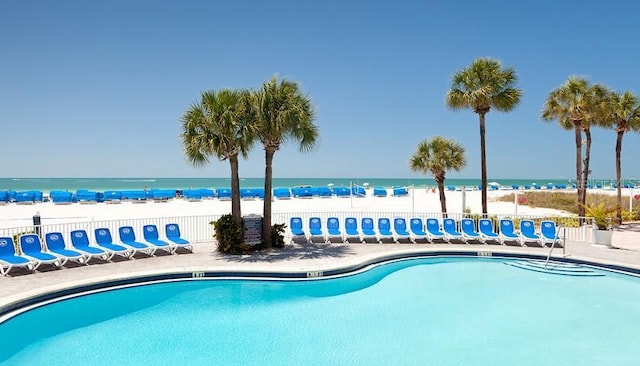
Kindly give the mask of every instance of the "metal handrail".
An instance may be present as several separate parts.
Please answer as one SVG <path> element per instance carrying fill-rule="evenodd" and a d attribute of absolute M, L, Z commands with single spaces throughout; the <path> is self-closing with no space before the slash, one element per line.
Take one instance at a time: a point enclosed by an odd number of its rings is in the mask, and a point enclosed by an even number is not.
<path fill-rule="evenodd" d="M 565 229 L 565 234 L 563 237 L 563 256 L 565 255 L 566 239 L 566 230 L 564 226 L 560 225 L 559 225 L 554 236 L 559 237 L 560 228 L 561 229 Z M 553 241 L 552 240 L 552 245 L 548 254 L 546 260 L 544 264 L 544 269 L 547 269 L 547 266 L 554 248 L 555 248 L 555 244 L 556 242 L 555 237 Z"/>

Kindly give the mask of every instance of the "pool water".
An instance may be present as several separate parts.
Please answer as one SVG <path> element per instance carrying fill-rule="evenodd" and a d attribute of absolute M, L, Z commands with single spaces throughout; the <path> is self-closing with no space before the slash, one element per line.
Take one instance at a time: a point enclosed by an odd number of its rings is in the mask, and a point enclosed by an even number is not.
<path fill-rule="evenodd" d="M 0 324 L 0 365 L 368 365 L 640 365 L 640 278 L 609 273 L 601 277 L 583 277 L 552 275 L 509 266 L 496 259 L 428 258 L 405 260 L 379 266 L 365 272 L 337 279 L 305 281 L 208 280 L 155 284 L 99 293 L 58 302 L 29 311 Z"/>

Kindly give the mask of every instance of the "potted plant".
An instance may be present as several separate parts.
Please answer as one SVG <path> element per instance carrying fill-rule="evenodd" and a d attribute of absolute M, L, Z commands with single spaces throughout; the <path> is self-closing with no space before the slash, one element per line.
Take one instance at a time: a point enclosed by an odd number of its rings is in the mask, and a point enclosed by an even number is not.
<path fill-rule="evenodd" d="M 611 224 L 613 216 L 616 208 L 608 207 L 603 203 L 599 203 L 601 204 L 585 206 L 585 212 L 587 217 L 593 218 L 593 223 L 595 227 L 593 227 L 593 245 L 612 247 L 612 236 L 613 232 Z"/>

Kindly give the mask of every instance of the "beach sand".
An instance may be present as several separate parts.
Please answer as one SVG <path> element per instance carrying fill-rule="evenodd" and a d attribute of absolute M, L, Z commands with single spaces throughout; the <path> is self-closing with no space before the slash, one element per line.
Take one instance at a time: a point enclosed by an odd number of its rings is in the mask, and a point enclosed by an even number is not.
<path fill-rule="evenodd" d="M 37 203 L 32 205 L 17 205 L 13 203 L 0 207 L 0 228 L 27 226 L 32 224 L 32 218 L 37 212 L 42 217 L 42 224 L 52 224 L 73 222 L 149 218 L 212 215 L 221 215 L 231 212 L 231 202 L 216 199 L 191 202 L 181 199 L 176 199 L 166 202 L 153 202 L 139 203 L 125 202 L 117 204 L 102 203 L 57 205 L 50 202 Z M 294 198 L 287 200 L 275 200 L 272 206 L 273 214 L 284 213 L 293 215 L 297 213 L 360 212 L 392 213 L 410 215 L 417 213 L 437 213 L 441 212 L 438 193 L 425 189 L 414 189 L 407 197 L 374 197 L 367 191 L 367 197 L 355 198 Z M 516 215 L 516 204 L 512 202 L 497 202 L 496 197 L 513 193 L 513 191 L 488 191 L 488 214 Z M 462 200 L 464 194 L 460 191 L 446 191 L 448 213 L 463 213 Z M 518 204 L 517 215 L 567 215 L 565 212 L 543 208 L 534 208 Z M 481 191 L 465 191 L 466 207 L 473 213 L 481 213 Z M 242 200 L 241 207 L 243 215 L 254 214 L 262 215 L 263 200 Z"/>

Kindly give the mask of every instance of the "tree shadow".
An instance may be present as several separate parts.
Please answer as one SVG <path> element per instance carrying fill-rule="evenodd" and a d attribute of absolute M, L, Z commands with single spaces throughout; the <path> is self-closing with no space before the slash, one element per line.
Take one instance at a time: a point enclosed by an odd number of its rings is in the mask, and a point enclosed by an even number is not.
<path fill-rule="evenodd" d="M 262 262 L 271 263 L 285 261 L 295 259 L 341 258 L 354 253 L 352 249 L 346 244 L 306 244 L 300 245 L 295 244 L 288 245 L 281 249 L 274 249 L 261 251 L 246 255 L 227 255 L 216 253 L 215 255 L 218 259 L 238 263 L 255 263 Z"/>

